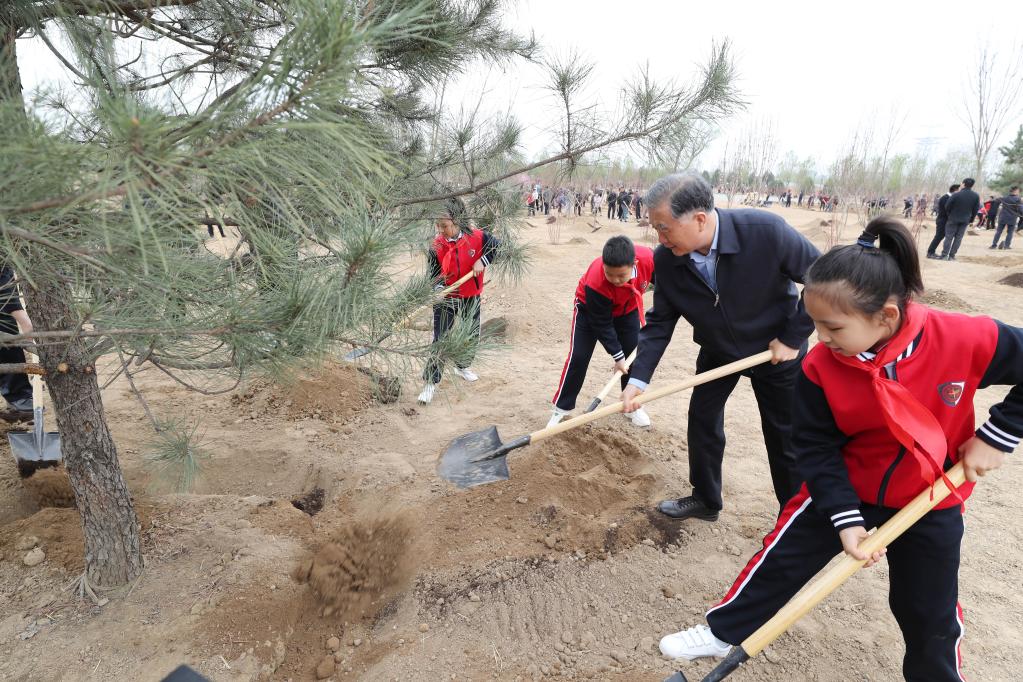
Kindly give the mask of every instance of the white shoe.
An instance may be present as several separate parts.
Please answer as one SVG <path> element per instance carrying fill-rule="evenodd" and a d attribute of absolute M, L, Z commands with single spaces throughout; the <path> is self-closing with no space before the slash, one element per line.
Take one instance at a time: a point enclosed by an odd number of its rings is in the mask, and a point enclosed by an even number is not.
<path fill-rule="evenodd" d="M 421 404 L 427 404 L 431 403 L 435 393 L 437 385 L 432 383 L 427 383 L 418 397 L 418 402 Z"/>
<path fill-rule="evenodd" d="M 569 413 L 569 411 L 565 410 L 555 407 L 553 411 L 552 415 L 547 424 L 545 428 L 550 428 L 560 423 Z"/>
<path fill-rule="evenodd" d="M 651 427 L 651 420 L 649 416 L 641 406 L 636 411 L 624 415 L 631 420 L 634 426 L 641 427 Z"/>
<path fill-rule="evenodd" d="M 469 368 L 456 368 L 456 374 L 465 380 L 469 382 L 474 382 L 479 379 L 478 375 Z"/>
<path fill-rule="evenodd" d="M 712 657 L 723 658 L 731 651 L 731 645 L 717 639 L 706 625 L 698 625 L 686 630 L 663 637 L 660 641 L 659 648 L 662 654 L 668 658 L 691 660 L 704 657 Z"/>

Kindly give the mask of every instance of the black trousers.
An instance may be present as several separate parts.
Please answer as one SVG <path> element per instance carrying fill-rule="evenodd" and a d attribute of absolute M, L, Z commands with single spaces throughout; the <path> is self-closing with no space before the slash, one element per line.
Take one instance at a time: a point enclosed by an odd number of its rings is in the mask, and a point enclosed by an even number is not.
<path fill-rule="evenodd" d="M 994 240 L 991 246 L 998 246 L 1003 230 L 1005 230 L 1006 238 L 1004 243 L 1006 247 L 1011 247 L 1013 235 L 1016 228 L 1015 223 L 1015 218 L 1011 222 L 999 223 L 994 236 Z"/>
<path fill-rule="evenodd" d="M 964 222 L 956 222 L 949 220 L 945 227 L 945 237 L 941 257 L 954 258 L 959 249 L 960 245 L 968 227 L 968 223 Z"/>
<path fill-rule="evenodd" d="M 615 203 L 609 203 L 607 207 L 607 219 L 611 220 L 614 216 L 615 210 Z"/>
<path fill-rule="evenodd" d="M 779 506 L 783 506 L 797 489 L 799 478 L 795 470 L 795 459 L 790 442 L 791 422 L 791 405 L 795 383 L 802 357 L 807 352 L 804 344 L 799 358 L 782 364 L 756 367 L 741 374 L 735 374 L 695 387 L 692 392 L 688 416 L 688 439 L 690 478 L 694 495 L 710 508 L 719 510 L 723 507 L 722 494 L 722 465 L 726 442 L 724 430 L 724 408 L 728 398 L 742 375 L 750 378 L 758 406 L 773 484 Z M 701 349 L 696 362 L 696 372 L 705 372 L 725 364 L 729 361 L 719 358 Z"/>
<path fill-rule="evenodd" d="M 928 247 L 927 252 L 930 255 L 936 255 L 936 250 L 945 238 L 946 232 L 946 221 L 936 222 L 936 228 L 935 235 Z"/>
<path fill-rule="evenodd" d="M 15 373 L 13 374 L 0 374 L 0 394 L 9 403 L 20 400 L 32 398 L 32 389 L 26 373 Z M 18 345 L 8 347 L 0 347 L 0 363 L 26 363 L 26 358 L 24 349 Z"/>
<path fill-rule="evenodd" d="M 434 343 L 441 339 L 455 324 L 456 319 L 463 318 L 470 320 L 477 340 L 480 332 L 481 309 L 479 296 L 464 298 L 448 298 L 433 307 L 434 318 L 433 329 L 433 339 Z M 426 364 L 423 373 L 423 378 L 426 382 L 436 384 L 440 382 L 444 365 L 442 360 L 433 359 Z M 475 357 L 475 348 L 456 365 L 460 368 L 467 368 Z"/>
<path fill-rule="evenodd" d="M 591 326 L 587 315 L 581 304 L 576 302 L 574 308 L 570 340 L 569 354 L 564 365 L 559 384 L 552 401 L 556 407 L 566 411 L 574 409 L 578 395 L 582 387 L 590 361 L 598 339 Z M 640 327 L 638 310 L 613 319 L 615 332 L 626 358 L 637 347 Z M 629 374 L 622 376 L 621 384 L 623 391 L 628 382 Z"/>
<path fill-rule="evenodd" d="M 960 508 L 956 507 L 929 512 L 888 547 L 887 558 L 889 569 L 889 606 L 902 632 L 906 647 L 903 663 L 903 677 L 909 682 L 945 682 L 962 680 L 959 646 L 963 633 L 962 612 L 958 602 L 958 575 L 963 524 Z M 768 620 L 842 549 L 839 537 L 830 519 L 818 511 L 804 486 L 783 509 L 775 528 L 764 539 L 763 548 L 752 557 L 722 601 L 708 612 L 707 621 L 715 637 L 737 645 Z M 867 528 L 880 526 L 899 510 L 864 504 L 860 507 Z"/>

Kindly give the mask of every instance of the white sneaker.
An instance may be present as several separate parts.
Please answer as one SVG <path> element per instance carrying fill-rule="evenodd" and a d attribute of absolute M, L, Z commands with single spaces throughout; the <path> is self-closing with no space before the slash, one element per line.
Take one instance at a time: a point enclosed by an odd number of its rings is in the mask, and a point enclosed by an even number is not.
<path fill-rule="evenodd" d="M 634 426 L 641 427 L 651 427 L 651 420 L 649 416 L 641 406 L 638 409 L 631 413 L 624 415 L 631 420 Z"/>
<path fill-rule="evenodd" d="M 719 658 L 725 657 L 731 649 L 731 645 L 716 638 L 706 625 L 698 625 L 686 630 L 663 637 L 660 641 L 659 648 L 664 656 L 674 659 L 692 660 L 699 658 L 712 656 Z"/>
<path fill-rule="evenodd" d="M 469 368 L 456 368 L 456 374 L 465 380 L 469 382 L 474 382 L 479 379 L 478 375 Z"/>
<path fill-rule="evenodd" d="M 563 418 L 569 414 L 569 411 L 560 408 L 554 407 L 552 415 L 546 426 L 546 428 L 552 427 L 560 423 L 563 419 Z"/>
<path fill-rule="evenodd" d="M 418 402 L 421 404 L 427 404 L 431 403 L 435 393 L 437 385 L 432 383 L 427 383 L 418 397 Z"/>

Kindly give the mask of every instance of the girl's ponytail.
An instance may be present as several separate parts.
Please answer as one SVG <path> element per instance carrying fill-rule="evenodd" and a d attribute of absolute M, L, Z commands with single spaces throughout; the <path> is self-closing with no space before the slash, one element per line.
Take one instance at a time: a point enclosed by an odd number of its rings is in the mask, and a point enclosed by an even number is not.
<path fill-rule="evenodd" d="M 856 244 L 835 247 L 812 264 L 806 275 L 806 290 L 825 296 L 838 306 L 847 309 L 851 306 L 865 314 L 872 314 L 882 308 L 893 296 L 901 309 L 907 301 L 924 291 L 917 248 L 912 236 L 900 221 L 890 216 L 879 216 L 869 222 Z"/>
<path fill-rule="evenodd" d="M 857 243 L 862 246 L 862 241 L 866 239 L 871 241 L 878 240 L 878 248 L 892 256 L 900 271 L 907 296 L 923 294 L 924 289 L 920 267 L 920 262 L 916 243 L 909 231 L 899 220 L 889 216 L 880 216 L 869 222 Z"/>

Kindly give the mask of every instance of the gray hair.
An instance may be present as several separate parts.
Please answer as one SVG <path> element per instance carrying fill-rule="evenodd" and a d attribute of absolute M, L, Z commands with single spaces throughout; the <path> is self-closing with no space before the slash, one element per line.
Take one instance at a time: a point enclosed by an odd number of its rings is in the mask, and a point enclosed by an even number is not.
<path fill-rule="evenodd" d="M 714 210 L 714 202 L 713 191 L 710 185 L 702 175 L 694 172 L 688 172 L 669 175 L 657 180 L 646 193 L 645 199 L 649 209 L 655 209 L 663 205 L 665 201 L 670 201 L 670 210 L 673 217 L 677 219 L 691 211 L 700 210 L 708 212 Z"/>

